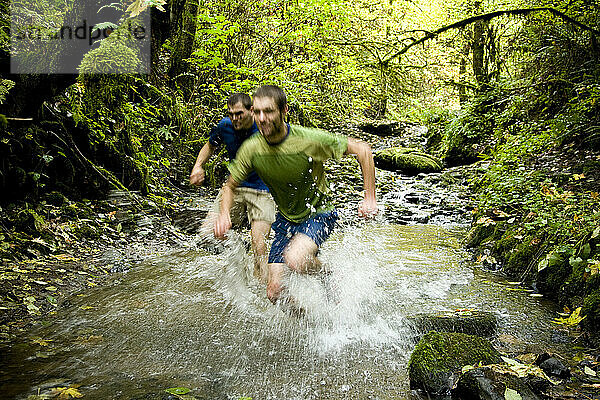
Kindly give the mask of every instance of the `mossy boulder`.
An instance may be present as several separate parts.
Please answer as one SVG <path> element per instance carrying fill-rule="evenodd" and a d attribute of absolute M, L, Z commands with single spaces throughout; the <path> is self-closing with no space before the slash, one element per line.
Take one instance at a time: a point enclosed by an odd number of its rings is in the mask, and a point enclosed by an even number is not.
<path fill-rule="evenodd" d="M 518 243 L 516 247 L 510 251 L 508 255 L 505 259 L 504 272 L 509 276 L 514 277 L 521 276 L 525 278 L 528 274 L 532 272 L 532 268 L 530 268 L 530 264 L 535 261 L 539 251 L 544 242 L 543 238 L 525 236 L 522 241 Z"/>
<path fill-rule="evenodd" d="M 441 332 L 456 332 L 484 337 L 489 337 L 495 334 L 497 327 L 497 317 L 493 313 L 475 310 L 459 310 L 451 312 L 443 312 L 432 314 L 423 313 L 407 317 L 418 332 L 424 333 L 432 331 Z"/>
<path fill-rule="evenodd" d="M 374 154 L 375 165 L 379 168 L 391 171 L 395 171 L 410 175 L 416 175 L 420 173 L 425 173 L 440 172 L 443 168 L 442 163 L 439 159 L 433 156 L 414 148 L 400 147 L 393 147 L 379 151 Z"/>
<path fill-rule="evenodd" d="M 449 333 L 429 332 L 421 338 L 411 355 L 408 366 L 409 370 L 410 388 L 415 389 L 420 389 L 431 395 L 448 395 L 459 375 L 463 366 L 479 364 L 492 364 L 502 362 L 500 354 L 488 340 L 477 336 L 460 333 Z"/>
<path fill-rule="evenodd" d="M 568 246 L 561 246 L 554 249 L 541 258 L 537 266 L 536 285 L 541 292 L 551 295 L 550 297 L 556 297 L 559 293 L 567 280 L 573 269 L 569 262 L 569 260 L 573 253 L 573 249 Z"/>

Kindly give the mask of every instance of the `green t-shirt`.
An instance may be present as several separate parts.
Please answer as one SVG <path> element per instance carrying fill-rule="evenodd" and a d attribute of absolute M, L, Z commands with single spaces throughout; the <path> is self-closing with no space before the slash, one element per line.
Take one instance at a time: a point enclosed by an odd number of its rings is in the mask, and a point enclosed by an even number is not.
<path fill-rule="evenodd" d="M 279 212 L 288 220 L 297 223 L 304 221 L 312 215 L 333 209 L 328 197 L 329 190 L 322 163 L 329 158 L 339 159 L 347 150 L 348 140 L 345 136 L 334 135 L 322 130 L 290 125 L 289 135 L 279 144 L 271 145 L 259 134 L 253 136 L 245 141 L 239 149 L 235 159 L 229 166 L 232 178 L 237 182 L 242 182 L 254 170 L 268 187 L 278 207 Z"/>

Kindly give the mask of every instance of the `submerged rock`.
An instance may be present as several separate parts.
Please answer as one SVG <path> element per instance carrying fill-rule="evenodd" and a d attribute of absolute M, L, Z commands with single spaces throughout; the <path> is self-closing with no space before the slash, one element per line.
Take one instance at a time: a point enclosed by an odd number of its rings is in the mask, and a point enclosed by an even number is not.
<path fill-rule="evenodd" d="M 430 332 L 423 336 L 412 353 L 408 364 L 410 384 L 411 389 L 419 389 L 431 395 L 448 395 L 459 375 L 463 366 L 481 363 L 486 364 L 498 363 L 502 361 L 500 354 L 487 340 L 477 336 L 460 333 L 448 333 Z"/>
<path fill-rule="evenodd" d="M 379 151 L 374 154 L 374 159 L 375 165 L 379 168 L 391 171 L 397 171 L 407 175 L 417 175 L 420 173 L 425 173 L 440 172 L 443 167 L 441 161 L 435 157 L 414 148 L 398 147 L 393 147 Z"/>
<path fill-rule="evenodd" d="M 496 333 L 497 323 L 497 317 L 493 313 L 475 310 L 457 310 L 452 312 L 446 312 L 431 314 L 419 314 L 408 317 L 417 331 L 421 334 L 431 331 L 444 332 L 456 332 L 483 337 L 491 337 Z"/>

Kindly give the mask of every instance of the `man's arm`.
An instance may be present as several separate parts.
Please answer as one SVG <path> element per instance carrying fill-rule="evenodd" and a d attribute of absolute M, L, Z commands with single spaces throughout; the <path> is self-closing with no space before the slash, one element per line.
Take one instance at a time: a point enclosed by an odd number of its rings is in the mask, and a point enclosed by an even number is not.
<path fill-rule="evenodd" d="M 215 222 L 214 233 L 215 237 L 223 239 L 231 227 L 232 225 L 230 215 L 230 211 L 233 204 L 234 192 L 238 185 L 238 183 L 230 176 L 224 185 L 221 190 L 221 195 L 220 212 Z"/>
<path fill-rule="evenodd" d="M 190 184 L 196 186 L 200 186 L 203 182 L 205 178 L 205 171 L 203 167 L 212 155 L 216 147 L 207 141 L 200 151 L 194 166 L 190 175 Z"/>
<path fill-rule="evenodd" d="M 364 198 L 360 205 L 358 210 L 359 216 L 364 217 L 375 215 L 378 211 L 376 199 L 375 180 L 375 170 L 373 157 L 371 147 L 366 143 L 352 138 L 348 138 L 348 146 L 345 154 L 355 154 L 362 170 L 364 191 L 365 191 Z"/>

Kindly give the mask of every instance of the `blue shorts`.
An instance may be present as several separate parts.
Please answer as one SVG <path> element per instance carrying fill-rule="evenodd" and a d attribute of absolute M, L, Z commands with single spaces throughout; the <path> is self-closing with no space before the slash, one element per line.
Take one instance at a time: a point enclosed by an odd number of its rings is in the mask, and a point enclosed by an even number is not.
<path fill-rule="evenodd" d="M 294 223 L 287 220 L 279 213 L 277 213 L 276 219 L 272 226 L 275 236 L 269 254 L 268 263 L 284 263 L 283 253 L 293 236 L 299 233 L 305 234 L 319 247 L 330 235 L 333 231 L 335 223 L 338 219 L 338 215 L 336 210 L 326 212 L 317 214 L 300 223 Z"/>

